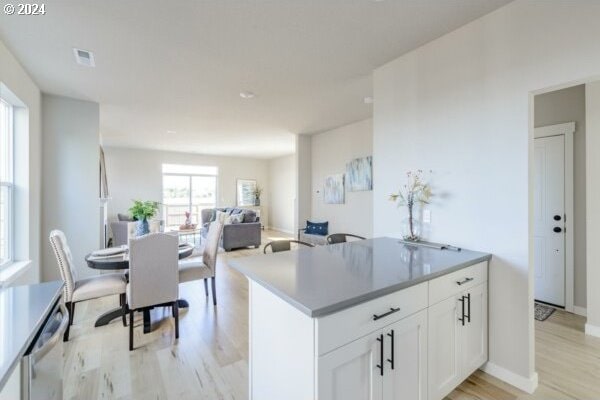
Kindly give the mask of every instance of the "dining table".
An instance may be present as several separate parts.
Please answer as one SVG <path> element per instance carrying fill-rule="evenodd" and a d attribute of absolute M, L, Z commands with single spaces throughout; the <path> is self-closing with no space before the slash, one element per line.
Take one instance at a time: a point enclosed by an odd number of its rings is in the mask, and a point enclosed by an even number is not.
<path fill-rule="evenodd" d="M 89 268 L 105 271 L 120 271 L 129 269 L 129 255 L 127 245 L 122 245 L 123 252 L 119 254 L 108 256 L 95 256 L 93 252 L 85 256 L 85 260 Z M 115 319 L 123 317 L 123 308 L 119 307 L 104 313 L 98 317 L 95 323 L 95 327 L 104 326 L 108 324 Z M 189 257 L 193 254 L 194 246 L 187 244 L 180 244 L 178 251 L 179 260 Z M 151 333 L 151 323 L 150 308 L 143 310 L 144 333 Z M 184 299 L 178 299 L 178 308 L 185 308 L 189 307 L 189 303 Z"/>

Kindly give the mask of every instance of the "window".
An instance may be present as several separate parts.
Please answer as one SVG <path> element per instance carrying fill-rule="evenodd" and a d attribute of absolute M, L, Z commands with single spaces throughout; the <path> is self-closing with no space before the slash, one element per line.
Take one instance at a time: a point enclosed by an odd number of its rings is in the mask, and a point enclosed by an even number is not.
<path fill-rule="evenodd" d="M 13 126 L 13 106 L 0 97 L 0 267 L 12 261 L 13 257 L 12 251 L 13 233 L 13 210 L 12 206 L 13 198 L 13 137 L 14 133 Z"/>
<path fill-rule="evenodd" d="M 211 208 L 216 207 L 217 191 L 217 184 L 218 168 L 213 166 L 178 165 L 174 164 L 163 164 L 163 203 L 165 222 L 166 227 L 175 228 L 181 225 L 185 222 L 185 212 L 190 211 L 192 223 L 196 224 L 200 223 L 201 219 L 200 214 L 202 209 Z"/>

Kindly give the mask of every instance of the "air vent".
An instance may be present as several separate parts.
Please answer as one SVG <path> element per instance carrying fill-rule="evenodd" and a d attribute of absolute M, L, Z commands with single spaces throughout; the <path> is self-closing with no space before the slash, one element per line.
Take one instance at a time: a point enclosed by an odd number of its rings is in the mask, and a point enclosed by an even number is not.
<path fill-rule="evenodd" d="M 95 67 L 95 62 L 93 53 L 89 51 L 75 48 L 73 48 L 74 53 L 76 61 L 78 64 L 89 67 Z"/>

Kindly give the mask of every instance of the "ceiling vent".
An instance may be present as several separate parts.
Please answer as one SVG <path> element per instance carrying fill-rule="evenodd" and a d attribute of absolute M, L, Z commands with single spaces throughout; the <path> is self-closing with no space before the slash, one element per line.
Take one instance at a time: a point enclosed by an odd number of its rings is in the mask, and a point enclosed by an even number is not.
<path fill-rule="evenodd" d="M 89 67 L 95 67 L 95 62 L 93 53 L 89 51 L 75 48 L 73 48 L 74 53 L 76 61 L 78 64 Z"/>

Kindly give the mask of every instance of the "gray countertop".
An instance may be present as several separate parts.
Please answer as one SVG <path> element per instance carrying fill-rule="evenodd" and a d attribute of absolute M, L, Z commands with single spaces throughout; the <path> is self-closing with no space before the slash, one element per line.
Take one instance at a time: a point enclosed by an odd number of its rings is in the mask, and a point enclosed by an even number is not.
<path fill-rule="evenodd" d="M 399 239 L 387 238 L 372 239 L 312 248 L 303 248 L 293 251 L 247 257 L 228 261 L 232 267 L 269 290 L 310 317 L 320 317 L 382 296 L 490 259 L 490 254 L 466 250 L 457 251 L 436 249 L 419 246 L 402 244 Z"/>
<path fill-rule="evenodd" d="M 63 281 L 54 281 L 45 283 L 23 286 L 11 287 L 0 290 L 0 391 L 2 389 L 16 366 L 27 350 L 45 321 L 62 292 Z"/>

